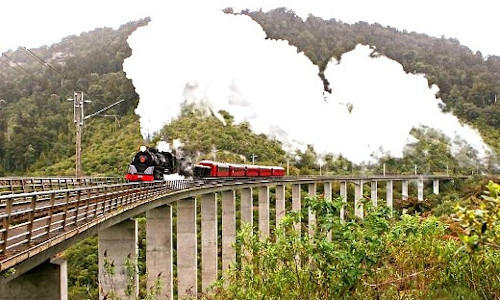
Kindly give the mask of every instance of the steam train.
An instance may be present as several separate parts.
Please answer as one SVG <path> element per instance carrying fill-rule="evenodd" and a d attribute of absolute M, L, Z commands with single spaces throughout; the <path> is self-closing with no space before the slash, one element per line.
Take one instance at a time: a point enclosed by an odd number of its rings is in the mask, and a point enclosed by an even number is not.
<path fill-rule="evenodd" d="M 125 178 L 128 181 L 145 181 L 164 180 L 164 175 L 177 174 L 189 177 L 201 178 L 224 177 L 281 177 L 285 175 L 284 168 L 277 166 L 264 166 L 254 165 L 234 164 L 204 160 L 197 164 L 193 165 L 190 159 L 184 157 L 178 158 L 169 152 L 163 152 L 151 147 L 141 146 L 140 151 L 136 153 L 128 168 Z"/>

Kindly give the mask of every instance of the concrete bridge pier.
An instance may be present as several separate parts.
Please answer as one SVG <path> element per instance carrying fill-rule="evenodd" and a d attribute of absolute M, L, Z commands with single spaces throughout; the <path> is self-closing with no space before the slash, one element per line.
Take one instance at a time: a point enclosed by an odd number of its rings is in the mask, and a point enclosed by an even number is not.
<path fill-rule="evenodd" d="M 67 265 L 66 260 L 60 259 L 52 259 L 43 263 L 26 273 L 4 284 L 0 285 L 0 299 L 11 300 L 25 299 L 36 300 L 67 300 Z"/>
<path fill-rule="evenodd" d="M 177 201 L 177 259 L 178 281 L 178 295 L 179 299 L 187 297 L 197 297 L 197 236 L 196 213 L 196 198 L 189 198 Z"/>
<path fill-rule="evenodd" d="M 241 206 L 240 211 L 241 215 L 240 219 L 241 223 L 241 229 L 244 226 L 248 226 L 252 227 L 252 234 L 253 232 L 253 192 L 252 188 L 244 188 L 240 190 L 241 200 Z M 252 253 L 247 249 L 243 249 L 241 255 L 241 262 L 243 266 L 246 262 L 252 258 Z M 203 257 L 202 260 L 203 262 Z"/>
<path fill-rule="evenodd" d="M 201 259 L 202 291 L 206 291 L 217 279 L 218 263 L 218 245 L 217 247 L 218 235 L 217 200 L 215 192 L 208 194 L 201 195 Z"/>
<path fill-rule="evenodd" d="M 113 295 L 120 298 L 136 297 L 138 294 L 138 283 L 137 260 L 138 253 L 137 224 L 136 220 L 129 219 L 98 232 L 98 256 L 99 278 L 99 299 L 109 298 Z M 131 285 L 131 288 L 128 292 L 126 287 Z"/>
<path fill-rule="evenodd" d="M 386 182 L 386 200 L 387 206 L 390 210 L 390 216 L 392 216 L 393 206 L 393 182 L 394 181 L 390 180 Z"/>
<path fill-rule="evenodd" d="M 159 298 L 166 299 L 173 299 L 173 254 L 172 231 L 172 209 L 170 205 L 165 205 L 160 207 L 148 210 L 146 213 L 146 242 L 147 240 L 146 253 L 147 287 L 149 292 L 155 295 L 155 287 L 160 286 Z"/>
<path fill-rule="evenodd" d="M 408 200 L 408 180 L 403 180 L 402 183 L 402 200 Z"/>
<path fill-rule="evenodd" d="M 236 252 L 232 245 L 236 242 L 236 216 L 235 193 L 234 189 L 227 191 L 223 191 L 222 194 L 222 270 L 225 271 L 236 261 Z"/>
<path fill-rule="evenodd" d="M 270 233 L 270 228 L 269 223 L 270 219 L 269 214 L 270 205 L 269 196 L 269 188 L 270 187 L 266 186 L 259 187 L 258 202 L 258 212 L 259 210 L 258 219 L 259 222 L 258 227 L 260 232 L 261 238 L 265 238 L 269 237 Z"/>
<path fill-rule="evenodd" d="M 347 182 L 340 182 L 340 190 L 339 192 L 343 202 L 344 202 L 344 205 L 347 205 Z M 344 206 L 343 206 L 340 211 L 340 217 L 343 222 L 345 219 L 345 210 Z"/>
<path fill-rule="evenodd" d="M 371 184 L 371 197 L 372 205 L 375 207 L 377 207 L 378 197 L 378 186 L 377 188 L 378 182 L 376 181 L 372 181 Z"/>
<path fill-rule="evenodd" d="M 327 200 L 327 199 L 331 200 L 332 198 L 332 183 L 330 182 L 325 182 L 324 185 L 324 199 Z"/>
<path fill-rule="evenodd" d="M 433 193 L 437 195 L 439 194 L 439 179 L 434 179 L 433 182 Z"/>
<path fill-rule="evenodd" d="M 332 198 L 332 183 L 330 182 L 325 182 L 324 185 L 324 199 L 327 200 L 331 200 Z M 327 240 L 330 241 L 332 240 L 332 234 L 330 230 L 327 234 Z"/>
<path fill-rule="evenodd" d="M 278 225 L 283 217 L 284 217 L 286 213 L 285 206 L 285 185 L 278 185 L 275 187 L 276 193 L 276 225 Z"/>
<path fill-rule="evenodd" d="M 300 184 L 292 184 L 292 211 L 300 212 L 301 210 L 301 188 Z M 295 224 L 295 230 L 299 231 L 299 235 L 300 233 L 301 225 L 299 219 L 299 223 Z"/>
<path fill-rule="evenodd" d="M 249 226 L 253 227 L 253 193 L 252 188 L 244 188 L 240 190 L 241 198 L 241 221 L 242 225 L 245 224 L 249 225 Z"/>
<path fill-rule="evenodd" d="M 363 180 L 359 180 L 358 182 L 355 182 L 355 195 L 354 202 L 355 216 L 361 219 L 365 218 L 364 217 L 364 207 L 362 203 L 360 201 L 362 200 L 363 196 Z"/>
<path fill-rule="evenodd" d="M 310 238 L 314 235 L 316 223 L 316 214 L 312 211 L 311 207 L 308 207 L 308 230 Z M 308 193 L 309 197 L 315 197 L 317 192 L 317 188 L 316 183 L 310 183 L 308 186 Z"/>
<path fill-rule="evenodd" d="M 424 183 L 423 178 L 419 178 L 417 181 L 417 188 L 418 192 L 417 195 L 418 201 L 423 201 L 424 199 Z"/>

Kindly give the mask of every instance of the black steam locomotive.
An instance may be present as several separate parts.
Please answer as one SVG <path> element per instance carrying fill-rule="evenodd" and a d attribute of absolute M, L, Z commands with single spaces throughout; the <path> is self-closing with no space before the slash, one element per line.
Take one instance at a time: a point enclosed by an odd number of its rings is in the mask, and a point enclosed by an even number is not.
<path fill-rule="evenodd" d="M 177 160 L 175 156 L 172 153 L 160 151 L 154 148 L 143 146 L 141 146 L 139 152 L 134 157 L 128 168 L 128 171 L 125 178 L 130 181 L 145 181 L 162 180 L 165 175 L 177 173 L 179 172 Z"/>

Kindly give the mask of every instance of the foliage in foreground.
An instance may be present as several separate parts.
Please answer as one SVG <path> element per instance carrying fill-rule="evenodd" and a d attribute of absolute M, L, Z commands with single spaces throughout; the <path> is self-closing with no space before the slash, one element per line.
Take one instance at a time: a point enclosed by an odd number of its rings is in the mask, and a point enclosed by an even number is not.
<path fill-rule="evenodd" d="M 242 258 L 240 263 L 235 266 L 215 285 L 213 294 L 205 296 L 206 299 L 437 299 L 498 299 L 500 295 L 500 252 L 498 247 L 485 244 L 477 251 L 472 251 L 449 230 L 448 225 L 436 218 L 404 215 L 395 220 L 388 217 L 388 207 L 374 208 L 365 203 L 368 212 L 364 220 L 351 219 L 341 222 L 338 212 L 342 204 L 340 200 L 308 199 L 308 203 L 317 216 L 317 225 L 314 236 L 309 236 L 307 226 L 298 231 L 293 228 L 299 218 L 307 219 L 307 210 L 300 214 L 288 214 L 276 231 L 275 242 L 252 234 L 250 227 L 243 229 L 238 236 L 237 248 L 242 247 L 241 253 L 253 253 Z M 469 238 L 465 235 L 461 238 L 466 242 Z M 494 226 L 498 231 L 498 218 Z M 331 230 L 331 240 L 327 235 Z"/>

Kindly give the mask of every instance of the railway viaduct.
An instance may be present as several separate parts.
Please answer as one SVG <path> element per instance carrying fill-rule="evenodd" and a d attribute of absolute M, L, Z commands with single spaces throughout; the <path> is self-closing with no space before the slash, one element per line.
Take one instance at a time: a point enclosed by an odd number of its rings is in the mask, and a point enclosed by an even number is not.
<path fill-rule="evenodd" d="M 161 295 L 158 299 L 174 299 L 174 284 L 179 298 L 198 295 L 198 273 L 201 272 L 201 290 L 206 290 L 216 279 L 221 270 L 226 270 L 236 258 L 236 252 L 232 245 L 235 241 L 237 224 L 247 223 L 255 227 L 263 237 L 270 236 L 270 227 L 283 217 L 287 209 L 296 210 L 303 208 L 302 194 L 316 195 L 319 189 L 325 198 L 331 198 L 332 194 L 341 196 L 346 204 L 354 207 L 355 215 L 360 218 L 366 213 L 360 201 L 365 193 L 375 206 L 380 202 L 378 192 L 380 187 L 385 188 L 384 202 L 392 211 L 394 186 L 401 187 L 402 200 L 408 199 L 409 186 L 416 190 L 418 201 L 424 201 L 424 184 L 431 185 L 433 193 L 438 194 L 440 181 L 455 179 L 445 175 L 389 175 L 385 176 L 335 176 L 264 178 L 221 180 L 186 180 L 143 183 L 127 183 L 118 178 L 0 178 L 0 299 L 67 299 L 67 265 L 61 253 L 70 246 L 84 239 L 97 234 L 99 247 L 99 298 L 103 299 L 111 291 L 124 300 L 126 288 L 133 295 L 138 294 L 138 278 L 135 269 L 138 251 L 137 222 L 134 217 L 146 213 L 146 255 L 147 283 L 150 288 L 160 281 Z M 309 213 L 308 225 L 315 224 L 315 216 Z M 221 226 L 222 244 L 218 246 L 218 231 Z M 173 228 L 176 228 L 176 244 L 174 245 Z M 218 248 L 222 249 L 221 258 L 218 254 Z M 201 267 L 196 261 L 201 256 Z M 254 212 L 258 217 L 254 225 Z M 237 208 L 237 196 L 241 201 Z M 178 278 L 174 283 L 174 272 Z M 271 202 L 270 191 L 274 192 Z M 173 208 L 177 214 L 173 218 Z"/>

